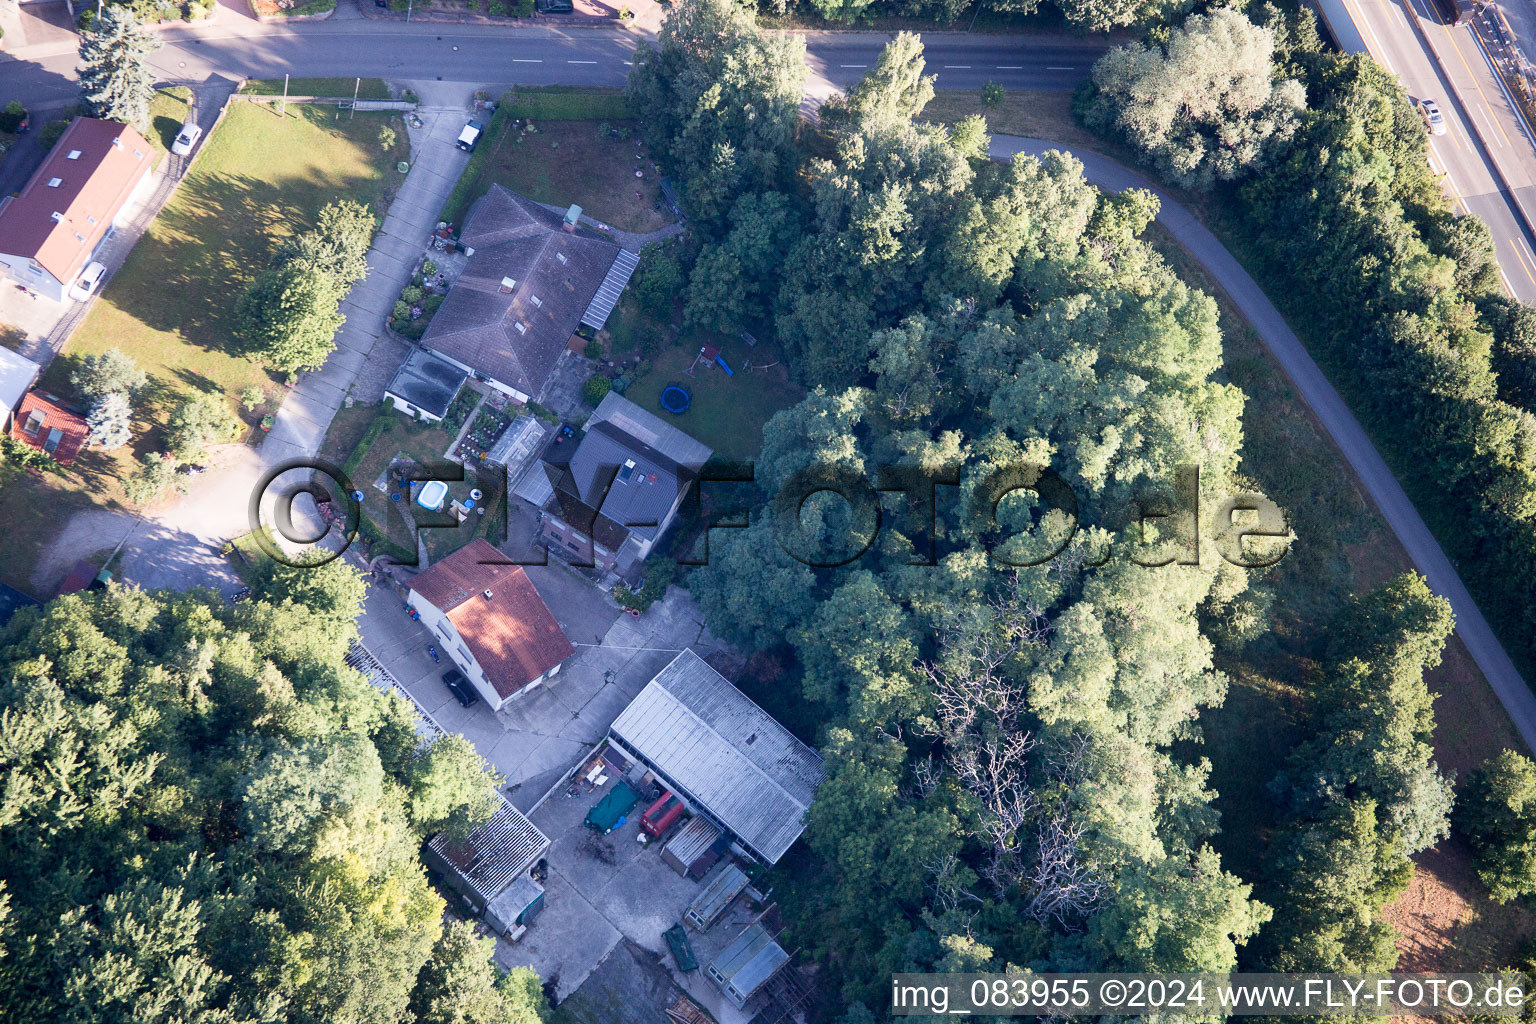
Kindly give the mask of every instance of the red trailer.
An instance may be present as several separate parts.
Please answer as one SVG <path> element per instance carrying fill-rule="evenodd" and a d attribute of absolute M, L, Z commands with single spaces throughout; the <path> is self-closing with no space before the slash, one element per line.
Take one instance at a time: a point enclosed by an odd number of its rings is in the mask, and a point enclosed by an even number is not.
<path fill-rule="evenodd" d="M 679 798 L 669 792 L 665 792 L 645 812 L 641 820 L 641 828 L 650 835 L 659 838 L 684 813 L 684 807 Z"/>

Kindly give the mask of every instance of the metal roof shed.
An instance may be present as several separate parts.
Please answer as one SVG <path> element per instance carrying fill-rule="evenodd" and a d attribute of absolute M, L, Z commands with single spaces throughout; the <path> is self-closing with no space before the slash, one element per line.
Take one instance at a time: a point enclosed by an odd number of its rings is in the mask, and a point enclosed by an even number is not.
<path fill-rule="evenodd" d="M 487 905 L 485 913 L 486 921 L 502 935 L 514 934 L 518 929 L 531 923 L 543 907 L 545 888 L 525 873 L 521 874 Z"/>
<path fill-rule="evenodd" d="M 715 848 L 723 835 L 719 827 L 703 816 L 695 816 L 688 821 L 666 845 L 662 852 L 662 860 L 684 877 L 701 878 L 718 859 L 723 851 Z"/>
<path fill-rule="evenodd" d="M 700 894 L 688 908 L 685 915 L 688 922 L 701 930 L 707 930 L 747 886 L 749 880 L 738 866 L 731 864 L 724 869 Z"/>
<path fill-rule="evenodd" d="M 709 964 L 707 971 L 729 1001 L 740 1010 L 791 958 L 760 924 L 751 924 Z"/>
<path fill-rule="evenodd" d="M 821 758 L 690 650 L 685 650 L 657 675 L 611 725 L 609 738 L 643 763 L 693 807 L 730 832 L 752 857 L 772 865 L 803 832 L 805 815 L 825 774 Z"/>
<path fill-rule="evenodd" d="M 525 872 L 550 845 L 550 840 L 520 812 L 503 797 L 500 808 L 489 822 L 472 832 L 461 847 L 450 844 L 441 833 L 432 838 L 426 848 L 428 862 L 443 872 L 480 912 L 517 877 Z"/>

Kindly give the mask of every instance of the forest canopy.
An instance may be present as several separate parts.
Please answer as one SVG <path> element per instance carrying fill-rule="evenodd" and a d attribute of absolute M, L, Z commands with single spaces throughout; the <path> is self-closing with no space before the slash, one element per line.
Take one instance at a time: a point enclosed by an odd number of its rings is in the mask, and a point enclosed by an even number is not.
<path fill-rule="evenodd" d="M 443 921 L 444 902 L 430 887 L 418 854 L 425 834 L 486 819 L 498 781 L 457 736 L 422 745 L 410 705 L 378 690 L 343 662 L 365 587 L 357 573 L 336 561 L 301 573 L 273 569 L 252 600 L 232 606 L 212 591 L 148 592 L 115 584 L 19 612 L 0 635 L 0 965 L 0 1018 L 19 1024 L 322 1022 L 537 1024 L 545 1007 L 537 978 L 525 970 L 504 977 L 490 964 L 488 944 Z"/>

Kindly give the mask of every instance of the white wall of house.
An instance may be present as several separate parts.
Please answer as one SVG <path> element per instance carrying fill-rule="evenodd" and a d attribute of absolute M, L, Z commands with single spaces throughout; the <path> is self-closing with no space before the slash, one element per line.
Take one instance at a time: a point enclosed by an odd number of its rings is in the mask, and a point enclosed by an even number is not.
<path fill-rule="evenodd" d="M 408 602 L 420 615 L 420 620 L 434 636 L 440 653 L 446 654 L 467 678 L 484 701 L 494 710 L 499 710 L 506 705 L 529 694 L 558 674 L 561 665 L 557 665 L 505 698 L 500 695 L 446 614 L 415 591 L 409 591 Z"/>
<path fill-rule="evenodd" d="M 390 391 L 386 390 L 384 398 L 390 399 L 396 409 L 407 415 L 418 415 L 424 422 L 439 422 L 443 418 L 416 406 Z"/>
<path fill-rule="evenodd" d="M 0 253 L 0 262 L 6 266 L 9 276 L 28 289 L 55 301 L 63 301 L 68 284 L 61 282 L 28 257 L 4 253 Z"/>
<path fill-rule="evenodd" d="M 409 592 L 408 602 L 419 613 L 421 622 L 433 633 L 440 652 L 447 655 L 466 677 L 485 702 L 494 710 L 498 709 L 505 703 L 444 612 L 414 591 Z"/>

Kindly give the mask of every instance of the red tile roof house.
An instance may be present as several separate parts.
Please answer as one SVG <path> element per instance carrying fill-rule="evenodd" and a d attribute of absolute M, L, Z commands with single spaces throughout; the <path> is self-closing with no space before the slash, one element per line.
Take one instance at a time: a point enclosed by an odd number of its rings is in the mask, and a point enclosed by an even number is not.
<path fill-rule="evenodd" d="M 427 569 L 409 582 L 408 604 L 418 611 L 422 623 L 440 640 L 439 648 L 461 669 L 482 698 L 495 710 L 532 691 L 557 673 L 561 665 L 575 650 L 520 565 L 488 564 L 508 561 L 506 557 L 483 539 L 477 539 Z"/>
<path fill-rule="evenodd" d="M 69 466 L 73 462 L 87 442 L 89 430 L 85 419 L 77 413 L 63 406 L 57 397 L 33 390 L 23 398 L 10 429 L 10 436 L 48 454 L 61 465 Z"/>
<path fill-rule="evenodd" d="M 156 152 L 136 130 L 119 122 L 77 116 L 37 171 L 16 197 L 0 201 L 0 260 L 16 283 L 55 301 L 64 301 L 71 286 L 124 213 L 148 188 Z"/>

